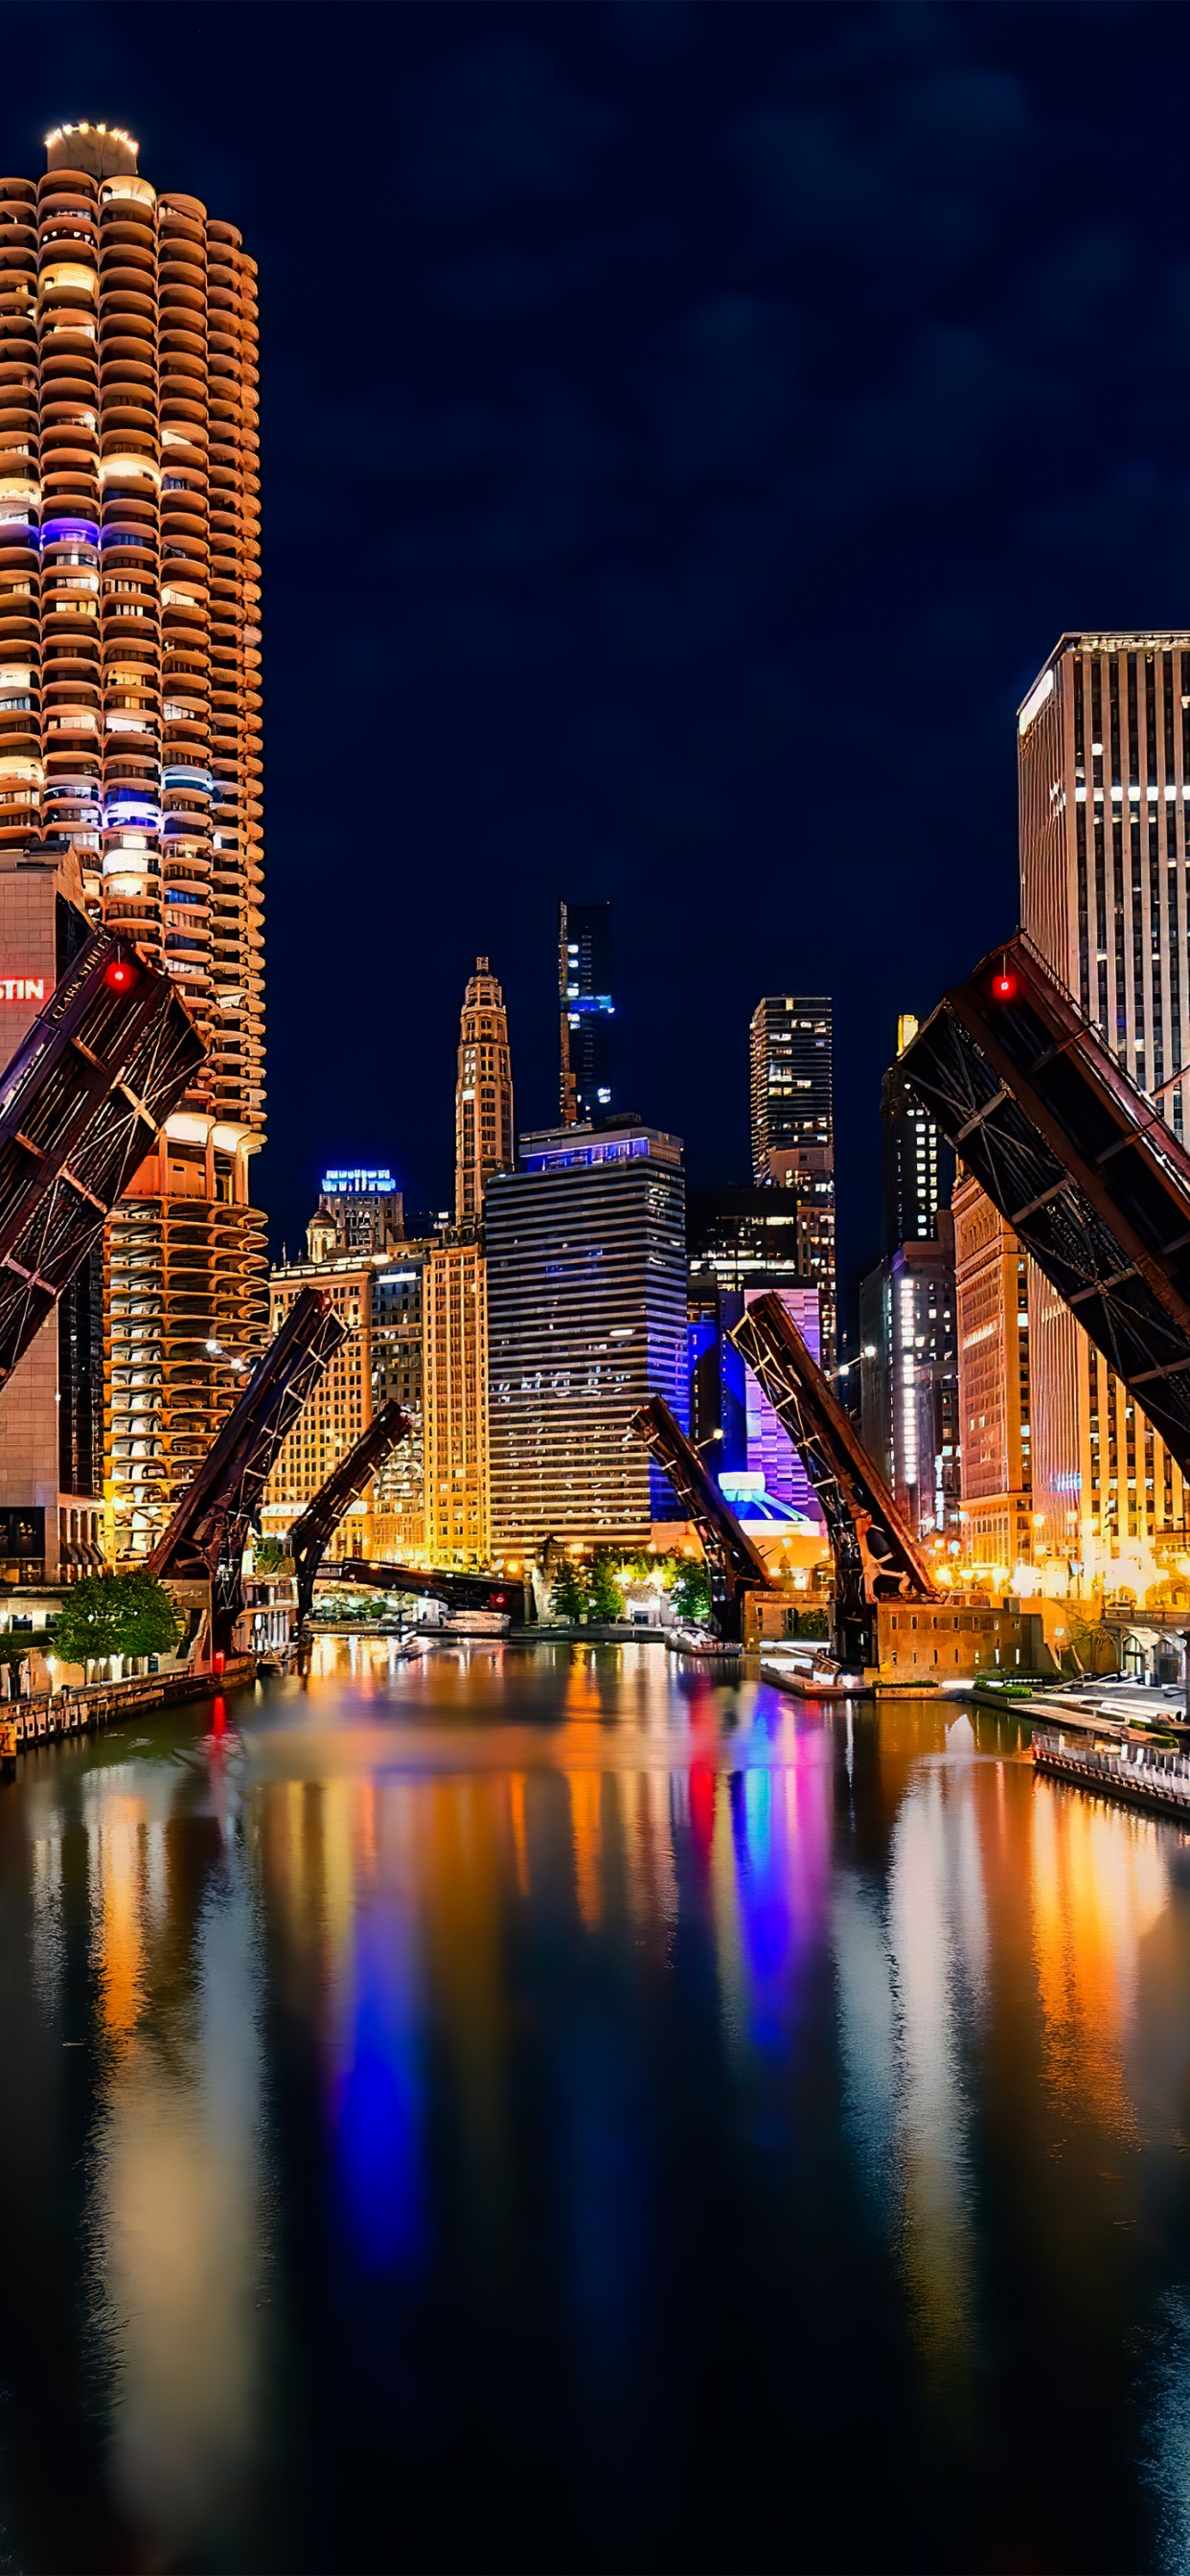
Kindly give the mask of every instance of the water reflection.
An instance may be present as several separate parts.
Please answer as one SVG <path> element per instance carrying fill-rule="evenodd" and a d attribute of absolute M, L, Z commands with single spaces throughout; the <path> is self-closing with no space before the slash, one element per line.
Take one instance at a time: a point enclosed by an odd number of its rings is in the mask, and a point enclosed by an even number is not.
<path fill-rule="evenodd" d="M 1103 2566 L 1184 2563 L 1190 2344 L 1190 1896 L 1177 1833 L 1033 1779 L 1009 1724 L 928 1705 L 812 1712 L 757 1686 L 678 1674 L 655 1649 L 462 1652 L 411 1666 L 358 1644 L 309 1681 L 149 1732 L 43 1753 L 0 1800 L 3 2059 L 22 2087 L 0 2141 L 5 2208 L 22 2214 L 0 2260 L 6 2547 L 19 2565 L 313 2566 Z M 1099 2472 L 1093 2510 L 1061 2460 L 1093 2423 Z M 1053 2457 L 1020 2440 L 1021 2406 L 1044 2401 Z M 54 2481 L 49 2424 L 74 2473 Z"/>

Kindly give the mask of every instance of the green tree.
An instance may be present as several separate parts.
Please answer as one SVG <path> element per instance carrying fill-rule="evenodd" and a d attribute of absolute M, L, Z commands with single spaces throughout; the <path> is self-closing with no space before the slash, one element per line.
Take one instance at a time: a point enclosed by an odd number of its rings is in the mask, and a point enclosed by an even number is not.
<path fill-rule="evenodd" d="M 705 1564 L 702 1560 L 684 1559 L 679 1566 L 670 1589 L 670 1596 L 676 1613 L 682 1621 L 705 1622 L 710 1618 L 711 1605 L 709 1580 Z"/>
<path fill-rule="evenodd" d="M 118 1651 L 131 1658 L 172 1652 L 182 1624 L 173 1598 L 165 1586 L 145 1573 L 130 1572 L 114 1577 L 121 1595 L 117 1610 Z"/>
<path fill-rule="evenodd" d="M 587 1610 L 587 1596 L 578 1567 L 569 1559 L 564 1559 L 553 1584 L 551 1596 L 551 1608 L 555 1619 L 576 1625 L 585 1618 Z"/>
<path fill-rule="evenodd" d="M 254 1548 L 254 1571 L 262 1575 L 293 1573 L 294 1563 L 285 1540 L 275 1536 L 265 1536 L 257 1539 Z"/>
<path fill-rule="evenodd" d="M 71 1587 L 53 1623 L 53 1651 L 64 1662 L 83 1664 L 117 1655 L 136 1657 L 172 1650 L 181 1625 L 175 1603 L 166 1588 L 142 1571 L 134 1571 L 82 1578 Z"/>
<path fill-rule="evenodd" d="M 119 1653 L 117 1576 L 87 1576 L 74 1583 L 55 1617 L 53 1632 L 53 1651 L 62 1661 L 83 1664 Z"/>
<path fill-rule="evenodd" d="M 591 1574 L 589 1590 L 589 1615 L 594 1621 L 610 1623 L 620 1620 L 624 1616 L 625 1603 L 624 1596 L 617 1579 L 615 1563 L 609 1556 L 601 1555 L 596 1558 Z"/>

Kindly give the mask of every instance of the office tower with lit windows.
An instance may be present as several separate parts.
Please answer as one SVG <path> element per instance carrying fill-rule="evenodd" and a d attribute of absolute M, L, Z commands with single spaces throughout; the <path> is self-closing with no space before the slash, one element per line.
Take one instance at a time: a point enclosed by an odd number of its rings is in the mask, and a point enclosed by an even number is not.
<path fill-rule="evenodd" d="M 264 1099 L 261 910 L 259 487 L 255 270 L 234 228 L 176 189 L 158 191 L 137 172 L 137 146 L 120 130 L 82 123 L 51 134 L 42 178 L 0 177 L 0 844 L 17 845 L 40 831 L 62 836 L 78 855 L 89 906 L 174 978 L 207 1043 L 205 1066 L 108 1227 L 108 1539 L 120 1553 L 147 1550 L 207 1446 L 235 1391 L 225 1358 L 259 1346 L 267 1312 L 264 1221 L 249 1203 L 249 1157 L 262 1140 Z"/>
<path fill-rule="evenodd" d="M 562 900 L 559 909 L 560 1113 L 563 1124 L 583 1123 L 607 1116 L 611 1101 L 609 1022 L 614 1013 L 611 991 L 611 905 L 606 901 L 577 905 Z"/>
<path fill-rule="evenodd" d="M 833 1100 L 833 1005 L 828 997 L 772 995 L 761 998 L 752 1017 L 750 1037 L 752 1164 L 756 1185 L 789 1189 L 799 1210 L 799 1266 L 820 1290 L 823 1366 L 833 1366 L 837 1330 Z"/>
<path fill-rule="evenodd" d="M 403 1197 L 387 1167 L 336 1167 L 323 1174 L 318 1208 L 310 1226 L 323 1242 L 342 1251 L 378 1252 L 404 1240 Z"/>
<path fill-rule="evenodd" d="M 1009 1576 L 1017 1562 L 1030 1562 L 1033 1554 L 1033 1478 L 1031 1458 L 1031 1341 L 1026 1256 L 1022 1246 L 972 1176 L 959 1165 L 954 1194 L 956 1324 L 964 1545 L 973 1562 Z"/>
<path fill-rule="evenodd" d="M 860 1434 L 906 1519 L 919 1536 L 959 1535 L 960 1450 L 953 1222 L 949 1204 L 953 1184 L 954 1156 L 905 1080 L 900 1059 L 919 1026 L 915 1016 L 903 1013 L 897 1023 L 897 1055 L 882 1084 L 884 1254 L 860 1286 Z"/>
<path fill-rule="evenodd" d="M 652 1522 L 677 1517 L 671 1491 L 628 1426 L 649 1393 L 663 1394 L 684 1427 L 687 1417 L 685 1210 L 680 1140 L 627 1118 L 598 1126 L 567 1126 L 521 1137 L 521 1168 L 492 1180 L 486 1206 L 492 1538 L 497 1557 L 532 1555 L 549 1536 L 582 1548 L 648 1544 Z"/>
<path fill-rule="evenodd" d="M 1020 707 L 1018 737 L 1022 924 L 1037 948 L 1177 1136 L 1190 1139 L 1190 840 L 1190 633 L 1072 633 L 1063 637 Z M 1164 1445 L 1065 1306 L 1030 1264 L 1035 1499 L 1044 1551 L 1095 1574 L 1126 1550 L 1182 1551 L 1186 1543 L 1186 1500 L 1182 1477 Z"/>
<path fill-rule="evenodd" d="M 900 1060 L 920 1025 L 913 1014 L 901 1014 L 897 1024 L 897 1055 L 884 1077 L 881 1096 L 884 1251 L 889 1256 L 905 1244 L 937 1240 L 939 1208 L 948 1210 L 954 1183 L 954 1153 L 906 1081 Z"/>
<path fill-rule="evenodd" d="M 487 1564 L 491 1550 L 488 1382 L 488 1326 L 485 1258 L 476 1238 L 465 1236 L 426 1247 L 422 1270 L 422 1372 L 424 1440 L 424 1527 L 426 1552 L 431 1564 L 460 1568 Z"/>
<path fill-rule="evenodd" d="M 737 1511 L 751 1521 L 819 1521 L 815 1498 L 799 1456 L 762 1389 L 731 1339 L 731 1329 L 752 1299 L 768 1289 L 777 1291 L 816 1360 L 821 1352 L 818 1288 L 803 1277 L 799 1267 L 799 1210 L 789 1194 L 768 1189 L 731 1187 L 687 1193 L 689 1433 Z"/>
<path fill-rule="evenodd" d="M 374 1257 L 342 1254 L 277 1266 L 270 1277 L 270 1330 L 275 1336 L 299 1295 L 310 1286 L 324 1292 L 349 1327 L 349 1336 L 317 1382 L 280 1451 L 267 1486 L 261 1517 L 263 1534 L 283 1539 L 303 1510 L 373 1418 L 373 1307 Z M 374 1489 L 370 1485 L 348 1510 L 328 1545 L 327 1561 L 374 1553 Z"/>
<path fill-rule="evenodd" d="M 488 957 L 479 957 L 466 989 L 461 1017 L 456 1092 L 455 1208 L 458 1227 L 479 1225 L 488 1181 L 494 1173 L 511 1167 L 513 1160 L 513 1095 L 506 1013 L 500 983 L 491 972 Z"/>
<path fill-rule="evenodd" d="M 0 1582 L 69 1579 L 102 1563 L 103 1398 L 102 1257 L 98 1250 L 87 1256 L 0 1392 Z M 7 1065 L 89 933 L 77 856 L 68 845 L 31 844 L 0 846 L 0 1069 Z"/>

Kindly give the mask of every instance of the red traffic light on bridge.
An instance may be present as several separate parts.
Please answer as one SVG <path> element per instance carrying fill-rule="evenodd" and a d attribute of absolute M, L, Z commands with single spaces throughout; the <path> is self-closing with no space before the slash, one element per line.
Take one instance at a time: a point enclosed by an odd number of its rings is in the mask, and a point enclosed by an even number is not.
<path fill-rule="evenodd" d="M 1016 978 L 1005 962 L 992 979 L 992 992 L 995 999 L 1002 1001 L 1010 1000 L 1015 994 L 1017 989 Z"/>
<path fill-rule="evenodd" d="M 104 970 L 104 983 L 115 992 L 129 993 L 139 980 L 139 969 L 132 959 L 124 956 L 117 956 L 110 959 Z"/>

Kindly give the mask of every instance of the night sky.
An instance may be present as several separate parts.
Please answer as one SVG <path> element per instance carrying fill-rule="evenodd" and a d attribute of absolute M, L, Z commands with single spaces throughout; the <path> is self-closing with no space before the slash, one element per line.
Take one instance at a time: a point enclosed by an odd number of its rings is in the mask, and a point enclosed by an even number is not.
<path fill-rule="evenodd" d="M 827 990 L 835 995 L 839 1216 L 844 1284 L 877 1253 L 878 1088 L 900 1009 L 921 1011 L 1016 921 L 1014 708 L 1062 630 L 1083 625 L 1179 625 L 1190 619 L 1190 11 L 1181 6 L 833 7 L 589 0 L 589 5 L 168 5 L 3 8 L 2 167 L 38 173 L 48 125 L 83 115 L 129 125 L 153 183 L 184 188 L 239 225 L 262 270 L 270 1148 L 256 1170 L 278 1237 L 296 1245 L 324 1161 L 392 1160 L 412 1206 L 448 1203 L 457 1008 L 476 951 L 489 951 L 509 1001 L 519 1127 L 556 1112 L 555 901 L 609 895 L 617 911 L 616 1101 L 682 1134 L 699 1185 L 748 1177 L 747 1022 L 764 989 Z"/>

